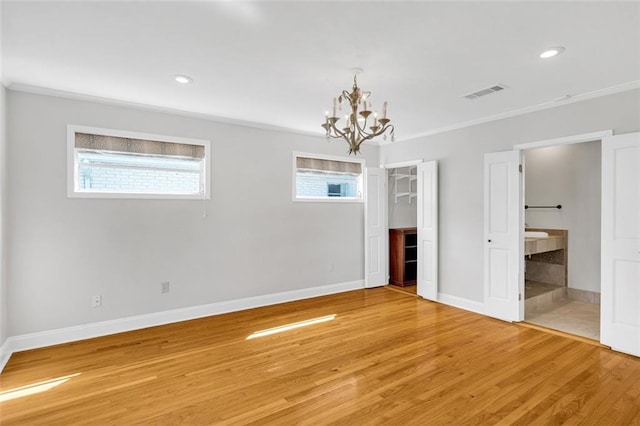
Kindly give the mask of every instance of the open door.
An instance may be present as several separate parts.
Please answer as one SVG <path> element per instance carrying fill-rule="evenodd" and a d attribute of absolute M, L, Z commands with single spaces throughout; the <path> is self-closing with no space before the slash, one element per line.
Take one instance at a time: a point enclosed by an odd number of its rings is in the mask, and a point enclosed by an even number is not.
<path fill-rule="evenodd" d="M 426 299 L 436 301 L 438 294 L 438 173 L 436 160 L 417 164 L 417 236 L 418 240 L 417 257 L 418 261 L 417 270 L 417 294 Z"/>
<path fill-rule="evenodd" d="M 640 357 L 640 132 L 608 137 L 602 139 L 602 196 L 601 259 L 601 342 L 615 350 Z"/>
<path fill-rule="evenodd" d="M 520 246 L 523 236 L 521 213 L 522 209 L 521 192 L 520 151 L 506 151 L 508 152 L 486 153 L 484 159 L 484 302 L 486 315 L 509 321 L 522 321 L 520 309 L 521 290 L 520 277 Z"/>
<path fill-rule="evenodd" d="M 388 237 L 387 222 L 387 201 L 386 184 L 387 178 L 386 169 L 380 168 L 366 168 L 366 177 L 365 186 L 366 190 L 365 211 L 365 287 L 369 288 L 386 285 L 388 276 L 387 269 L 387 249 L 386 249 Z"/>

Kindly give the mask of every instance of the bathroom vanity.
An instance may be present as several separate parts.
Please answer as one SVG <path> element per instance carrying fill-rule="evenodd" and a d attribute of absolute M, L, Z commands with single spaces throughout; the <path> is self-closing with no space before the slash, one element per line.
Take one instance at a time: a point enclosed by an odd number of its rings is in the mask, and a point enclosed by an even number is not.
<path fill-rule="evenodd" d="M 560 286 L 567 287 L 568 234 L 568 230 L 551 229 L 527 228 L 525 231 L 524 251 L 525 257 L 525 279 Z M 542 236 L 544 232 L 549 236 Z"/>

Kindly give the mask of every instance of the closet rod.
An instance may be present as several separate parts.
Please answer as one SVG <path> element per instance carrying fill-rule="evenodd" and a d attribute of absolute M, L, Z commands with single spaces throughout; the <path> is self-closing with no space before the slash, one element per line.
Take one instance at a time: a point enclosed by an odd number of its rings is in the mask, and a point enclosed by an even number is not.
<path fill-rule="evenodd" d="M 559 210 L 562 209 L 562 205 L 558 204 L 559 205 L 551 206 L 533 206 L 525 205 L 524 208 L 527 209 L 533 208 L 534 209 L 554 208 Z"/>

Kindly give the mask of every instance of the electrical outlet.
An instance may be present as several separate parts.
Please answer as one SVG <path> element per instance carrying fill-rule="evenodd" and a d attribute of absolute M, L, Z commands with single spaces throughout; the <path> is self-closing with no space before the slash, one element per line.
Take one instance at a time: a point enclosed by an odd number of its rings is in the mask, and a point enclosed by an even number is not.
<path fill-rule="evenodd" d="M 101 307 L 102 303 L 102 297 L 101 295 L 97 295 L 92 297 L 92 307 L 97 308 L 97 307 Z"/>
<path fill-rule="evenodd" d="M 170 282 L 168 281 L 164 281 L 166 282 L 161 282 L 161 293 L 168 293 L 170 290 Z"/>

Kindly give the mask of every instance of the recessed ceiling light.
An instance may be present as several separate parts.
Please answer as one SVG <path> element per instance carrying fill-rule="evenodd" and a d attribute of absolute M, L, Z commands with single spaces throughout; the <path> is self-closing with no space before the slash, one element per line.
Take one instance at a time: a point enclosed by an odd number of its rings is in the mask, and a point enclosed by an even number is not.
<path fill-rule="evenodd" d="M 549 58 L 553 57 L 563 52 L 564 52 L 565 48 L 560 46 L 558 47 L 553 47 L 546 50 L 540 54 L 540 58 L 546 59 Z"/>
<path fill-rule="evenodd" d="M 179 83 L 184 84 L 188 84 L 192 82 L 194 80 L 190 77 L 185 75 L 174 75 L 174 80 Z"/>

